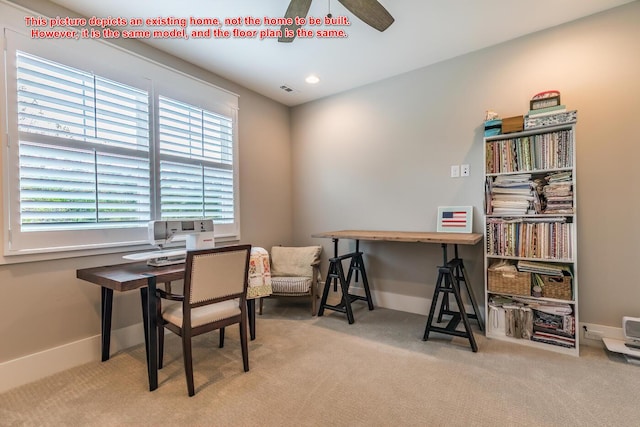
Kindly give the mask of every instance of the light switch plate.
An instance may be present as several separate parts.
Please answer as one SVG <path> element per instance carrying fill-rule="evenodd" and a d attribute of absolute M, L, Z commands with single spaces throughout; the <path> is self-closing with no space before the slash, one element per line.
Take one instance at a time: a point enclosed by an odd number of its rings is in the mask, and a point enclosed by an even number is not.
<path fill-rule="evenodd" d="M 452 178 L 461 176 L 460 175 L 460 169 L 459 165 L 452 165 L 451 168 L 451 175 L 450 175 Z"/>

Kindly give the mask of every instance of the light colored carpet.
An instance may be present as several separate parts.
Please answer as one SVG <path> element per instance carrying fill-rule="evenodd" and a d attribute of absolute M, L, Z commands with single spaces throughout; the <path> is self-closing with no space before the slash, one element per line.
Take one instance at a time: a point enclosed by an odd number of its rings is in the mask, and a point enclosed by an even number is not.
<path fill-rule="evenodd" d="M 159 389 L 148 392 L 144 346 L 140 345 L 112 356 L 108 362 L 90 363 L 0 394 L 0 426 L 121 426 L 125 425 L 262 426 L 634 426 L 640 425 L 640 368 L 600 349 L 583 347 L 580 359 L 492 340 L 476 332 L 480 352 L 472 353 L 465 339 L 435 334 L 425 343 L 421 339 L 427 317 L 378 308 L 370 312 L 362 302 L 354 303 L 356 323 L 349 326 L 344 315 L 330 311 L 320 318 L 310 318 L 308 302 L 285 298 L 265 301 L 265 314 L 257 318 L 257 340 L 250 342 L 250 372 L 243 373 L 237 327 L 229 328 L 224 349 L 217 349 L 217 332 L 197 337 L 194 343 L 196 396 L 188 398 L 179 340 L 173 334 L 166 337 L 165 366 L 159 373 Z"/>

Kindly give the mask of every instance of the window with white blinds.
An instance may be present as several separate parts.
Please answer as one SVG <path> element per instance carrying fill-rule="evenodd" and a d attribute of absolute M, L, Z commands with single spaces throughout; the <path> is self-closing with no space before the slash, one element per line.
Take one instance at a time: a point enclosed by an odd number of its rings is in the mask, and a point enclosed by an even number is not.
<path fill-rule="evenodd" d="M 20 222 L 22 231 L 68 229 L 91 226 L 137 226 L 147 223 L 151 218 L 149 142 L 149 100 L 147 92 L 21 52 L 17 52 L 18 105 L 20 193 Z"/>
<path fill-rule="evenodd" d="M 162 219 L 170 220 L 197 217 L 213 218 L 216 223 L 232 223 L 234 219 L 233 156 L 233 124 L 231 119 L 160 95 L 159 102 L 160 201 Z"/>
<path fill-rule="evenodd" d="M 163 219 L 212 218 L 217 239 L 239 239 L 237 160 L 237 96 L 180 72 L 98 41 L 84 40 L 65 43 L 59 40 L 32 40 L 28 36 L 4 29 L 5 49 L 3 72 L 6 90 L 7 122 L 7 149 L 3 159 L 5 234 L 4 255 L 40 254 L 84 250 L 116 251 L 147 243 L 148 220 Z"/>

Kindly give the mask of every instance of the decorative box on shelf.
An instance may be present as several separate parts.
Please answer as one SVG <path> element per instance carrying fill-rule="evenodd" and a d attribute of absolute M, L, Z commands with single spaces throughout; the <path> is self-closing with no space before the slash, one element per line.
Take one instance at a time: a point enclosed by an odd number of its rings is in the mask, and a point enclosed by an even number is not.
<path fill-rule="evenodd" d="M 493 120 L 489 120 L 485 121 L 484 126 L 484 136 L 487 137 L 491 136 L 498 135 L 501 133 L 502 125 L 502 119 L 491 119 Z"/>
<path fill-rule="evenodd" d="M 532 99 L 530 102 L 530 110 L 534 110 L 551 107 L 561 105 L 560 99 L 560 95 L 556 96 L 551 96 L 546 98 L 536 99 Z"/>
<path fill-rule="evenodd" d="M 557 106 L 561 105 L 560 92 L 556 90 L 548 90 L 534 95 L 530 101 L 530 110 L 536 110 L 551 107 Z"/>
<path fill-rule="evenodd" d="M 524 122 L 524 129 L 530 129 L 548 126 L 565 124 L 572 123 L 577 121 L 577 110 L 573 110 L 545 116 L 537 117 L 532 117 L 526 116 Z"/>
<path fill-rule="evenodd" d="M 524 116 L 513 116 L 515 117 L 510 117 L 502 119 L 502 132 L 503 134 L 522 131 L 524 128 Z"/>

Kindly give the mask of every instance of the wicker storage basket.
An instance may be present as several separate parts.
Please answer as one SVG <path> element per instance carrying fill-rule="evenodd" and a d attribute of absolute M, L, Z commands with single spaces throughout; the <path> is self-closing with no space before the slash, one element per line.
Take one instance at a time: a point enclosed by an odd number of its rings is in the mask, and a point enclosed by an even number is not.
<path fill-rule="evenodd" d="M 540 275 L 543 283 L 542 290 L 542 296 L 548 298 L 552 298 L 566 300 L 572 300 L 572 293 L 571 276 L 566 276 L 560 277 L 556 276 Z"/>
<path fill-rule="evenodd" d="M 494 271 L 490 269 L 488 271 L 488 290 L 491 292 L 515 295 L 531 296 L 531 273 L 527 272 L 510 272 Z"/>

